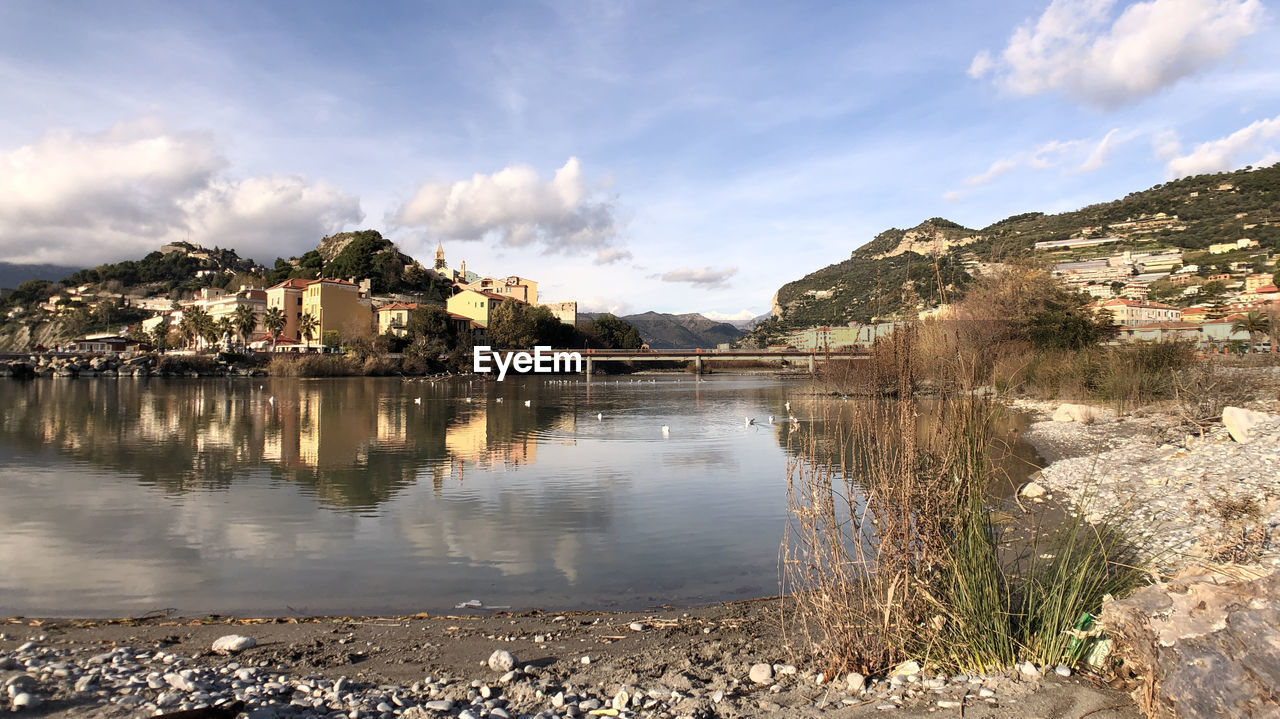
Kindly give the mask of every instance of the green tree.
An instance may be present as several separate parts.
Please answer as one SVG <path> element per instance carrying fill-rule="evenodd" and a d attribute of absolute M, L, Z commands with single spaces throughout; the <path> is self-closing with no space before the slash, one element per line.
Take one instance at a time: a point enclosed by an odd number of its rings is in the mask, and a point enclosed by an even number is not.
<path fill-rule="evenodd" d="M 286 317 L 282 309 L 278 307 L 272 307 L 267 309 L 264 314 L 263 321 L 264 326 L 271 337 L 272 348 L 273 352 L 276 348 L 277 337 L 286 325 L 287 321 Z"/>
<path fill-rule="evenodd" d="M 1268 334 L 1271 326 L 1270 317 L 1257 310 L 1251 310 L 1232 323 L 1232 333 L 1245 332 L 1249 334 L 1251 347 L 1258 342 L 1257 336 Z"/>
<path fill-rule="evenodd" d="M 304 313 L 298 320 L 298 328 L 304 339 L 308 348 L 319 326 L 318 322 L 315 317 L 308 313 Z"/>
<path fill-rule="evenodd" d="M 210 344 L 216 344 L 225 345 L 230 343 L 230 339 L 235 330 L 235 325 L 232 319 L 227 316 L 222 316 L 212 323 L 212 328 L 206 335 L 210 340 Z"/>
<path fill-rule="evenodd" d="M 505 349 L 527 349 L 539 345 L 545 345 L 563 347 L 576 341 L 576 334 L 573 329 L 562 323 L 545 307 L 533 306 L 523 302 L 509 300 L 501 303 L 491 312 L 488 333 L 492 346 Z"/>
<path fill-rule="evenodd" d="M 589 335 L 605 348 L 616 349 L 639 349 L 643 344 L 643 340 L 637 328 L 612 314 L 606 313 L 595 318 L 588 326 L 587 331 Z"/>
<path fill-rule="evenodd" d="M 234 313 L 232 322 L 235 330 L 241 341 L 242 348 L 247 346 L 247 339 L 258 323 L 257 314 L 252 306 L 246 305 L 238 305 Z"/>
<path fill-rule="evenodd" d="M 170 320 L 167 316 L 161 318 L 161 321 L 152 329 L 151 333 L 156 349 L 162 352 L 168 348 L 168 337 L 171 330 Z"/>

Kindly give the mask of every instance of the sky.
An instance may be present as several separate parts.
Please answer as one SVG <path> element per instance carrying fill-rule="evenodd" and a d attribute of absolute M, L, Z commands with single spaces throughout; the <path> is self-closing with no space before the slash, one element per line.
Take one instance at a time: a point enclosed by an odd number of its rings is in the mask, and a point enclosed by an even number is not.
<path fill-rule="evenodd" d="M 83 265 L 137 258 L 173 239 L 231 248 L 265 263 L 303 253 L 333 231 L 375 228 L 427 265 L 442 242 L 450 264 L 492 276 L 518 275 L 537 280 L 543 301 L 578 300 L 581 311 L 700 312 L 720 319 L 765 313 L 778 286 L 837 261 L 882 231 L 941 216 L 974 228 L 1026 211 L 1058 212 L 1116 198 L 1177 177 L 1280 162 L 1280 40 L 1275 9 L 1256 0 L 868 2 L 413 2 L 343 3 L 312 0 L 197 3 L 7 1 L 0 12 L 0 261 Z"/>

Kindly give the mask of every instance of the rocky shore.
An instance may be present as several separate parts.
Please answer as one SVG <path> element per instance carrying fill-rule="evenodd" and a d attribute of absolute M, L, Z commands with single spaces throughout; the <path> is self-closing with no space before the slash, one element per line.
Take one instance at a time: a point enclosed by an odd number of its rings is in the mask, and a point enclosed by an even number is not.
<path fill-rule="evenodd" d="M 0 377 L 27 378 L 54 377 L 66 378 L 87 377 L 198 377 L 265 376 L 266 372 L 262 369 L 241 367 L 213 357 L 195 357 L 147 354 L 112 356 L 73 356 L 41 354 L 13 360 L 0 361 Z"/>
<path fill-rule="evenodd" d="M 684 612 L 552 614 L 309 620 L 151 620 L 113 623 L 11 620 L 0 628 L 0 684 L 6 685 L 5 706 L 31 716 L 110 718 L 153 716 L 207 708 L 219 710 L 177 716 L 374 718 L 387 719 L 621 716 L 653 718 L 779 716 L 787 717 L 934 716 L 1008 717 L 1090 715 L 1104 719 L 1137 716 L 1126 697 L 1065 670 L 1029 667 L 983 676 L 942 676 L 909 663 L 886 677 L 827 676 L 792 653 L 782 635 L 780 603 L 766 600 Z M 215 652 L 219 639 L 238 651 Z"/>

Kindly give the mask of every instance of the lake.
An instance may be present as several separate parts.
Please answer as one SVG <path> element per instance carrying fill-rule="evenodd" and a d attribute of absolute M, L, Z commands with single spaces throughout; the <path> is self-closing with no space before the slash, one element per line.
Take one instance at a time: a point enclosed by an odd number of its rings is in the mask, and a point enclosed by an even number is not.
<path fill-rule="evenodd" d="M 813 397 L 807 381 L 777 377 L 666 375 L 624 378 L 510 378 L 505 382 L 407 382 L 397 379 L 55 379 L 0 382 L 0 616 L 134 616 L 165 609 L 188 615 L 396 614 L 449 611 L 473 599 L 493 608 L 636 609 L 665 604 L 686 605 L 777 594 L 779 546 L 786 520 L 786 468 L 791 424 L 766 422 L 790 401 L 802 432 L 819 431 L 823 405 L 843 400 Z"/>

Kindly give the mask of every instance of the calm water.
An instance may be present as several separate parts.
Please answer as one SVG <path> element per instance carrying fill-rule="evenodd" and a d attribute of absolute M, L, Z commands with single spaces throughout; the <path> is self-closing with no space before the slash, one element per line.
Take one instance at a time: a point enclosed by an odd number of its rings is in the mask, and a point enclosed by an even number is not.
<path fill-rule="evenodd" d="M 788 426 L 763 424 L 770 413 L 782 417 L 787 400 L 801 419 L 821 413 L 804 382 L 754 377 L 715 377 L 699 383 L 684 375 L 640 381 L 515 379 L 499 384 L 405 383 L 397 379 L 83 380 L 0 381 L 0 615 L 135 615 L 168 607 L 183 613 L 399 613 L 446 610 L 468 600 L 516 608 L 628 608 L 716 601 L 777 593 L 777 554 L 784 526 Z"/>

